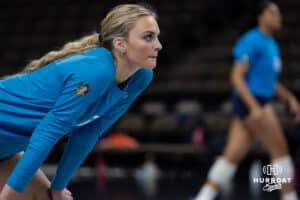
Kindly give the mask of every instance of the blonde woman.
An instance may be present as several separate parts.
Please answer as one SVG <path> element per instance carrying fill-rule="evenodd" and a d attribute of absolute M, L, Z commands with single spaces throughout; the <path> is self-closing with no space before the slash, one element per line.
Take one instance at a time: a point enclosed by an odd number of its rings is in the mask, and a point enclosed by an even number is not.
<path fill-rule="evenodd" d="M 50 52 L 41 58 L 30 62 L 21 73 L 7 77 L 0 81 L 0 175 L 0 200 L 29 200 L 38 199 L 69 200 L 73 199 L 72 194 L 66 188 L 73 174 L 90 152 L 100 136 L 120 117 L 151 82 L 153 74 L 153 70 L 156 66 L 157 56 L 162 47 L 158 37 L 160 32 L 155 13 L 152 9 L 145 5 L 123 4 L 112 9 L 101 22 L 100 34 L 96 33 L 86 36 L 76 41 L 65 44 L 61 50 Z M 69 138 L 55 176 L 51 183 L 39 168 L 42 164 L 55 144 L 68 133 Z"/>

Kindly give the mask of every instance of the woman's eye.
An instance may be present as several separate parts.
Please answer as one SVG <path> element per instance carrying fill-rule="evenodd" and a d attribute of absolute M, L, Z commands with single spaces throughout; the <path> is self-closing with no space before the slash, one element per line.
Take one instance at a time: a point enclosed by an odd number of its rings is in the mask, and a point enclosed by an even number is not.
<path fill-rule="evenodd" d="M 145 38 L 144 39 L 147 41 L 151 41 L 153 39 L 153 35 L 147 35 L 143 37 Z"/>

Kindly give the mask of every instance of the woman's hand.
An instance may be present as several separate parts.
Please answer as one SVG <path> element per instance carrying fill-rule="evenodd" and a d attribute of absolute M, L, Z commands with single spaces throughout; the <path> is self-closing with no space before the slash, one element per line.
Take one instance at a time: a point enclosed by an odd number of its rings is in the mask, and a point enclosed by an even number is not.
<path fill-rule="evenodd" d="M 261 120 L 263 117 L 263 110 L 261 106 L 256 106 L 250 109 L 250 114 L 248 118 L 249 121 L 251 121 L 255 122 Z"/>
<path fill-rule="evenodd" d="M 73 200 L 73 197 L 71 192 L 67 189 L 66 189 L 59 191 L 51 189 L 51 194 L 52 200 Z"/>
<path fill-rule="evenodd" d="M 290 111 L 294 118 L 294 122 L 296 123 L 300 122 L 300 106 L 298 100 L 294 97 L 290 97 L 288 100 L 289 111 Z"/>
<path fill-rule="evenodd" d="M 15 190 L 9 186 L 10 185 L 5 184 L 0 194 L 0 200 L 22 200 L 22 193 L 20 193 Z"/>

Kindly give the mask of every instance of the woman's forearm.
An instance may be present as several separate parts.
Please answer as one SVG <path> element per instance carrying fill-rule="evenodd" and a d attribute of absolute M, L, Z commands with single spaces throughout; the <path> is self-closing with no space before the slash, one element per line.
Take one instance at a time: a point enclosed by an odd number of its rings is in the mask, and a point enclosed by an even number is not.
<path fill-rule="evenodd" d="M 260 105 L 258 103 L 256 100 L 250 92 L 244 79 L 244 78 L 237 74 L 235 74 L 233 73 L 231 77 L 231 82 L 233 86 L 233 87 L 238 93 L 248 107 L 249 108 L 251 109 L 256 108 Z"/>
<path fill-rule="evenodd" d="M 277 82 L 275 88 L 275 96 L 279 98 L 282 102 L 287 103 L 289 103 L 289 100 L 292 99 L 296 98 L 288 89 L 279 82 Z"/>

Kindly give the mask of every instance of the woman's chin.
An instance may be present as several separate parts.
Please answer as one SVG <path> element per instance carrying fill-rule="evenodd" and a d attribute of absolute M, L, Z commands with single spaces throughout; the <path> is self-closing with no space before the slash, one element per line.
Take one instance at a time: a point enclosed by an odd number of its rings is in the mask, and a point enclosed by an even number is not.
<path fill-rule="evenodd" d="M 152 65 L 150 66 L 146 66 L 145 68 L 151 69 L 155 69 L 156 67 L 156 65 Z"/>
<path fill-rule="evenodd" d="M 146 66 L 149 66 L 146 68 L 152 68 L 152 69 L 156 68 L 157 64 L 156 62 L 151 62 L 153 63 L 150 63 Z"/>

